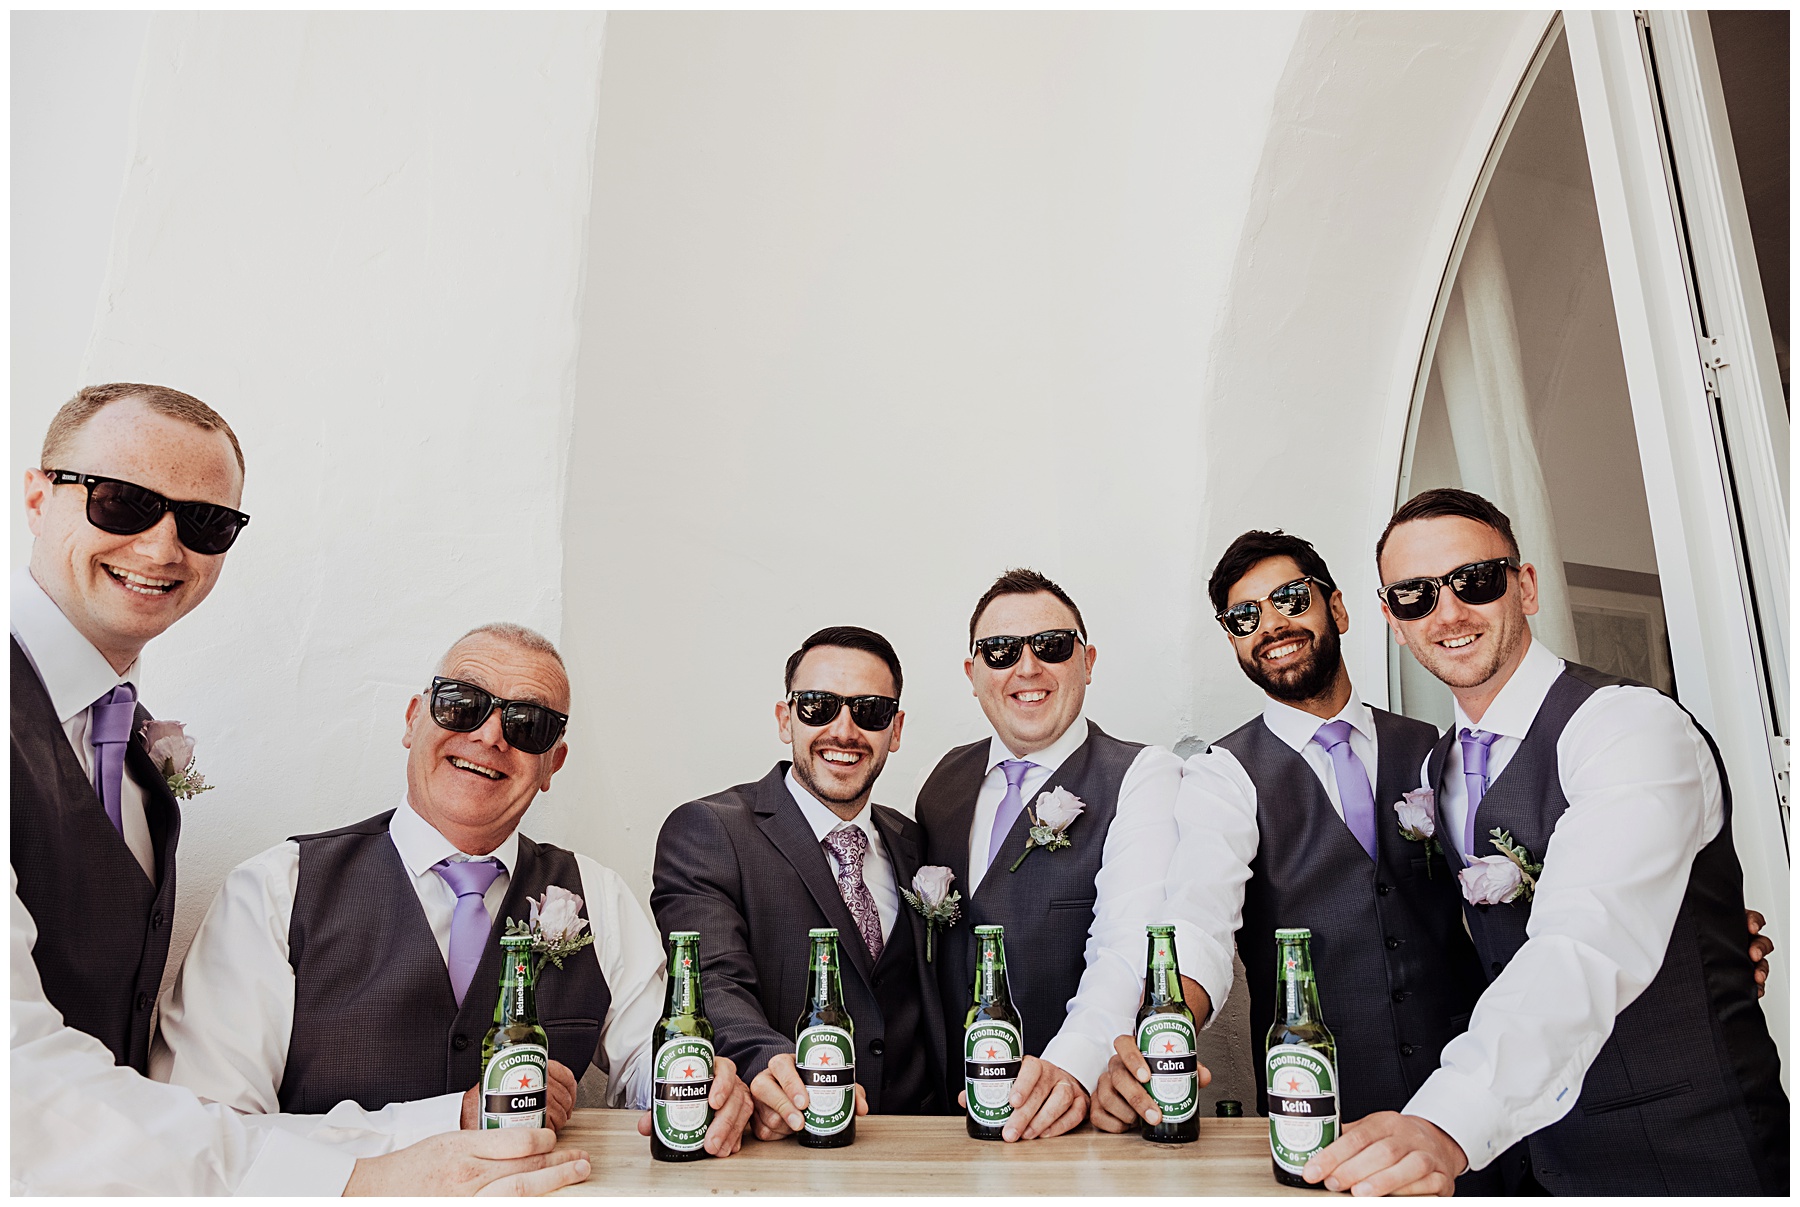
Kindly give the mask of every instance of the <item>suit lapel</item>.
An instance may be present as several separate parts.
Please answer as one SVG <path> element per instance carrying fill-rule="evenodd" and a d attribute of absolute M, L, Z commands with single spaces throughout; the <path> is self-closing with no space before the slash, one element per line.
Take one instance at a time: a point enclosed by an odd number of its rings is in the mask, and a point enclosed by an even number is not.
<path fill-rule="evenodd" d="M 934 964 L 927 961 L 927 925 L 920 913 L 900 897 L 899 908 L 911 929 L 914 948 L 914 963 L 920 989 L 920 1005 L 929 1043 L 927 1068 L 934 1085 L 942 1080 L 941 1058 L 945 1048 L 944 1021 L 939 1006 Z M 907 836 L 898 814 L 884 808 L 871 805 L 873 820 L 885 844 L 896 875 L 897 887 L 909 889 L 920 865 L 921 854 L 917 843 Z M 941 941 L 935 945 L 937 958 L 941 959 L 944 948 Z"/>
<path fill-rule="evenodd" d="M 904 833 L 897 820 L 883 808 L 871 804 L 871 818 L 886 847 L 889 858 L 894 868 L 897 889 L 910 889 L 913 877 L 919 869 L 920 855 L 917 844 Z M 904 897 L 899 897 L 899 910 L 910 922 L 914 939 L 921 948 L 925 940 L 924 918 L 907 903 Z"/>
<path fill-rule="evenodd" d="M 1043 794 L 1080 779 L 1085 772 L 1091 752 L 1094 728 L 1090 728 L 1089 738 L 1024 801 L 1025 806 L 1004 839 L 998 851 L 990 851 L 989 866 L 977 890 L 985 890 L 996 876 L 1005 876 L 1024 852 L 1031 827 L 1031 817 L 1036 799 Z M 1078 816 L 1067 829 L 1072 832 L 1079 829 L 1082 819 Z M 1024 871 L 1032 865 L 1027 859 L 1019 871 Z M 1070 833 L 1071 841 L 1078 840 L 1077 834 Z"/>
<path fill-rule="evenodd" d="M 872 983 L 872 962 L 855 921 L 844 902 L 823 847 L 788 790 L 784 780 L 788 764 L 784 761 L 759 783 L 756 810 L 759 828 L 797 873 L 829 923 L 839 930 L 839 945 L 867 985 Z"/>
<path fill-rule="evenodd" d="M 146 821 L 155 854 L 156 882 L 159 886 L 168 875 L 165 854 L 174 852 L 179 831 L 181 814 L 179 804 L 164 776 L 151 759 L 140 735 L 145 724 L 154 718 L 140 705 L 135 711 L 133 736 L 127 745 L 125 773 L 136 781 L 142 791 Z"/>

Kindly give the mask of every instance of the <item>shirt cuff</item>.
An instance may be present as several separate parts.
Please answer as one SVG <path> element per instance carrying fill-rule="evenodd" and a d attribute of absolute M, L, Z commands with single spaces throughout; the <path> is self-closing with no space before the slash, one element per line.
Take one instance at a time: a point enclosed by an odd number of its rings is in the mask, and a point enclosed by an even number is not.
<path fill-rule="evenodd" d="M 1200 1022 L 1204 1029 L 1219 1018 L 1235 979 L 1231 950 L 1220 946 L 1202 929 L 1193 922 L 1178 920 L 1174 923 L 1176 930 L 1176 950 L 1181 959 L 1184 974 L 1198 983 L 1207 993 L 1211 1008 L 1211 1014 Z"/>
<path fill-rule="evenodd" d="M 386 1111 L 391 1112 L 389 1121 L 393 1142 L 391 1151 L 407 1147 L 419 1141 L 442 1133 L 460 1130 L 464 1094 L 452 1092 L 433 1098 L 390 1104 Z"/>
<path fill-rule="evenodd" d="M 1068 1035 L 1066 1026 L 1046 1047 L 1041 1059 L 1059 1067 L 1077 1079 L 1088 1093 L 1093 1093 L 1099 1077 L 1104 1071 L 1112 1051 L 1111 1046 L 1103 1046 L 1088 1037 Z"/>
<path fill-rule="evenodd" d="M 275 1130 L 269 1133 L 261 1151 L 237 1188 L 236 1194 L 246 1196 L 340 1196 L 348 1183 L 357 1159 L 347 1153 L 313 1143 L 283 1131 Z"/>
<path fill-rule="evenodd" d="M 1508 1139 L 1505 1112 L 1489 1088 L 1447 1068 L 1439 1067 L 1406 1104 L 1404 1113 L 1426 1119 L 1440 1128 L 1461 1147 L 1472 1171 L 1483 1169 L 1502 1154 L 1516 1137 Z"/>

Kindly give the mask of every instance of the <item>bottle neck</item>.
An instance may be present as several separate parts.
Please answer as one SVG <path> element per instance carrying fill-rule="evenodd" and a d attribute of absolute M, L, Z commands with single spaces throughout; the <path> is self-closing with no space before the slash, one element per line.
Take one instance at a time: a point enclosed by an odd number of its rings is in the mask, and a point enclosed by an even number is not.
<path fill-rule="evenodd" d="M 980 936 L 977 960 L 974 994 L 977 1002 L 983 1004 L 991 1004 L 1006 997 L 1006 970 L 1003 939 L 999 936 Z"/>
<path fill-rule="evenodd" d="M 818 1008 L 835 1005 L 841 1001 L 841 978 L 838 966 L 839 955 L 837 945 L 834 940 L 818 940 L 814 942 L 810 963 L 810 1000 L 813 1007 Z"/>
<path fill-rule="evenodd" d="M 700 971 L 697 944 L 690 941 L 680 941 L 671 952 L 667 973 L 668 988 L 665 1013 L 666 1017 L 698 1016 L 703 1013 Z"/>
<path fill-rule="evenodd" d="M 1150 1005 L 1159 1006 L 1183 1000 L 1178 963 L 1172 935 L 1152 934 L 1149 938 L 1149 951 L 1147 962 L 1146 1000 Z"/>
<path fill-rule="evenodd" d="M 1290 1023 L 1309 1023 L 1318 1021 L 1321 1014 L 1308 943 L 1300 942 L 1283 942 L 1278 949 L 1277 985 L 1284 1019 Z"/>
<path fill-rule="evenodd" d="M 499 998 L 496 1005 L 495 1022 L 501 1025 L 536 1022 L 534 959 L 528 948 L 503 948 L 503 965 Z"/>

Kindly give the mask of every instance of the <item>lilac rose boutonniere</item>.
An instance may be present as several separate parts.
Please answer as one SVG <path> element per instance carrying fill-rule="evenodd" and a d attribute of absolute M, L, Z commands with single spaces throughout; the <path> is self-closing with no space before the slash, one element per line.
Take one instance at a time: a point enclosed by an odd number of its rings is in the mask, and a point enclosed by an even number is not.
<path fill-rule="evenodd" d="M 525 922 L 508 918 L 505 933 L 509 935 L 528 935 L 533 939 L 532 950 L 542 959 L 547 959 L 560 969 L 564 958 L 592 944 L 595 936 L 586 932 L 590 921 L 580 914 L 584 900 L 580 895 L 551 884 L 537 900 L 528 899 L 529 919 Z"/>
<path fill-rule="evenodd" d="M 171 791 L 179 799 L 187 800 L 213 788 L 194 767 L 195 740 L 185 734 L 184 723 L 170 720 L 152 720 L 145 723 L 140 733 L 152 761 L 163 776 Z"/>
<path fill-rule="evenodd" d="M 1435 861 L 1431 857 L 1440 853 L 1441 849 L 1435 837 L 1435 803 L 1433 789 L 1421 788 L 1404 793 L 1402 799 L 1394 805 L 1399 830 L 1403 837 L 1410 841 L 1424 844 L 1426 849 L 1428 878 L 1434 875 Z"/>
<path fill-rule="evenodd" d="M 960 892 L 951 890 L 950 886 L 955 877 L 950 868 L 938 865 L 927 865 L 919 868 L 913 879 L 911 889 L 901 888 L 900 893 L 907 903 L 925 918 L 927 925 L 927 963 L 933 960 L 935 929 L 940 925 L 947 927 L 955 924 L 960 916 Z"/>
<path fill-rule="evenodd" d="M 1459 873 L 1463 896 L 1470 904 L 1481 905 L 1509 904 L 1520 899 L 1529 901 L 1535 892 L 1536 879 L 1542 872 L 1542 863 L 1533 861 L 1529 851 L 1513 841 L 1508 831 L 1496 828 L 1490 831 L 1490 841 L 1501 853 L 1475 859 Z"/>
<path fill-rule="evenodd" d="M 1077 796 L 1059 787 L 1039 794 L 1034 806 L 1028 806 L 1027 812 L 1032 821 L 1025 849 L 1008 871 L 1015 872 L 1033 850 L 1039 847 L 1049 850 L 1056 850 L 1073 846 L 1064 833 L 1085 809 L 1085 804 Z"/>

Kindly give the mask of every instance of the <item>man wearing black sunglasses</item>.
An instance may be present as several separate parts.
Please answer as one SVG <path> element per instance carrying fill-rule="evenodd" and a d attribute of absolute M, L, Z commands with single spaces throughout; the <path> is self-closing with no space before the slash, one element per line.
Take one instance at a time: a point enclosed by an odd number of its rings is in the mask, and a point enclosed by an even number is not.
<path fill-rule="evenodd" d="M 794 753 L 759 779 L 680 806 L 666 818 L 657 843 L 651 903 L 661 929 L 699 931 L 703 989 L 718 1051 L 733 1057 L 751 1080 L 757 1138 L 771 1141 L 801 1130 L 807 1095 L 795 1066 L 794 1023 L 804 1010 L 811 927 L 837 928 L 846 1008 L 855 1023 L 857 1113 L 924 1114 L 944 1112 L 943 1025 L 931 985 L 924 920 L 900 900 L 921 865 L 922 837 L 911 818 L 870 801 L 874 784 L 903 730 L 901 664 L 886 638 L 861 627 L 837 626 L 813 633 L 787 661 L 784 698 L 774 706 L 777 735 Z"/>
<path fill-rule="evenodd" d="M 577 894 L 594 943 L 539 975 L 536 1005 L 550 1043 L 549 1123 L 559 1129 L 573 1109 L 577 1078 L 592 1065 L 608 1073 L 606 1105 L 647 1108 L 652 1094 L 651 1032 L 662 1007 L 665 955 L 648 918 L 618 874 L 588 857 L 532 840 L 518 831 L 526 812 L 564 763 L 569 684 L 555 645 L 524 626 L 500 623 L 471 630 L 447 651 L 431 684 L 406 705 L 406 796 L 395 808 L 339 830 L 293 838 L 242 864 L 229 875 L 195 937 L 164 1014 L 156 1070 L 207 1099 L 250 1113 L 322 1113 L 350 1100 L 405 1132 L 476 1126 L 482 1040 L 495 1014 L 501 954 L 498 939 L 509 919 L 525 920 L 551 886 Z M 712 1102 L 721 1110 L 706 1143 L 715 1156 L 734 1152 L 750 1105 L 728 1059 L 717 1069 Z"/>
<path fill-rule="evenodd" d="M 1465 1025 L 1484 982 L 1462 923 L 1454 877 L 1426 842 L 1411 840 L 1396 809 L 1438 736 L 1433 726 L 1369 706 L 1358 696 L 1341 655 L 1340 640 L 1351 620 L 1327 563 L 1309 542 L 1287 533 L 1251 530 L 1232 541 L 1207 584 L 1213 607 L 1242 671 L 1267 697 L 1262 713 L 1186 762 L 1177 810 L 1180 841 L 1168 877 L 1168 916 L 1176 921 L 1189 1005 L 1200 1019 L 1221 1007 L 1233 983 L 1234 937 L 1249 989 L 1251 1065 L 1259 1067 L 1266 1024 L 1277 1014 L 1273 932 L 1278 927 L 1310 927 L 1320 983 L 1328 988 L 1345 1119 L 1401 1108 L 1436 1067 L 1439 1050 Z M 1131 1035 L 1121 1034 L 1094 1100 L 1093 1121 L 1102 1130 L 1123 1131 L 1157 1111 L 1145 1088 L 1150 1075 Z M 1462 1193 L 1499 1192 L 1476 1173 L 1457 1185 Z M 1258 1111 L 1269 1111 L 1259 1078 Z"/>
<path fill-rule="evenodd" d="M 1455 724 L 1427 758 L 1423 779 L 1435 793 L 1436 831 L 1461 872 L 1465 916 L 1488 983 L 1469 1030 L 1445 1046 L 1440 1065 L 1400 1113 L 1373 1115 L 1313 1160 L 1306 1176 L 1358 1194 L 1442 1190 L 1463 1167 L 1486 1167 L 1521 1138 L 1529 1159 L 1501 1172 L 1521 1189 L 1573 1194 L 1788 1194 L 1788 1104 L 1751 967 L 1741 960 L 1743 897 L 1724 768 L 1710 737 L 1673 701 L 1653 689 L 1561 659 L 1533 639 L 1526 619 L 1538 609 L 1536 571 L 1522 560 L 1509 520 L 1492 502 L 1465 491 L 1441 488 L 1416 497 L 1397 510 L 1376 548 L 1384 609 L 1395 638 L 1453 691 Z"/>
<path fill-rule="evenodd" d="M 961 1027 L 970 999 L 976 953 L 969 939 L 975 924 L 1004 925 L 1009 953 L 1009 987 L 1022 1017 L 1025 1057 L 1011 1097 L 1015 1112 L 1002 1134 L 1008 1142 L 1057 1135 L 1081 1123 L 1116 1036 L 1133 1024 L 1142 980 L 1144 926 L 1161 918 L 1163 876 L 1175 841 L 1174 806 L 1181 763 L 1166 749 L 1113 739 L 1084 717 L 1084 699 L 1097 656 L 1075 603 L 1062 588 L 1036 571 L 1017 569 L 1002 574 L 981 597 L 971 617 L 965 672 L 992 730 L 989 738 L 945 754 L 920 791 L 916 812 L 928 840 L 927 862 L 951 868 L 966 900 L 964 921 L 943 936 L 938 974 L 954 1075 L 960 1088 Z M 1050 849 L 1026 846 L 1035 822 L 1057 818 L 1063 844 Z"/>

